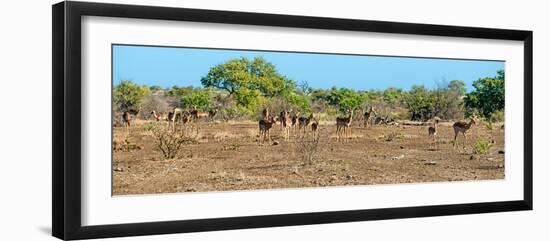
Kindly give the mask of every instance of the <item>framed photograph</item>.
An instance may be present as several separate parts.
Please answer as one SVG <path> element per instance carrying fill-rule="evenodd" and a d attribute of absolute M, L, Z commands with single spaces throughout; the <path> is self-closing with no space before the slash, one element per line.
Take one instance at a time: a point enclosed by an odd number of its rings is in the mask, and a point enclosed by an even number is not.
<path fill-rule="evenodd" d="M 532 31 L 527 31 L 237 12 L 78 2 L 68 1 L 53 5 L 53 235 L 61 239 L 81 239 L 330 223 L 525 210 L 532 210 Z"/>

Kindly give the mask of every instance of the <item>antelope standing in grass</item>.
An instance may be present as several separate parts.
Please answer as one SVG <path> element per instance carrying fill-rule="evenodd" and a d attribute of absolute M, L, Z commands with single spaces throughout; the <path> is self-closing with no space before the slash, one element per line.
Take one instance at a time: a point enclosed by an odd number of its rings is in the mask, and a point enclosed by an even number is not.
<path fill-rule="evenodd" d="M 273 125 L 275 122 L 274 117 L 270 117 L 267 119 L 263 119 L 259 121 L 260 143 L 260 145 L 264 145 L 263 144 L 266 139 L 270 142 L 271 142 L 270 131 L 273 126 Z"/>
<path fill-rule="evenodd" d="M 136 116 L 139 114 L 139 110 L 131 109 L 130 110 L 123 112 L 122 117 L 125 127 L 127 131 L 128 134 L 130 129 L 132 120 L 132 116 Z"/>
<path fill-rule="evenodd" d="M 269 119 L 269 110 L 267 107 L 263 109 L 262 112 L 262 119 L 267 120 Z"/>
<path fill-rule="evenodd" d="M 350 127 L 352 120 L 353 112 L 353 108 L 350 112 L 348 117 L 337 117 L 336 120 L 336 127 L 337 141 L 341 141 L 340 140 L 342 137 L 342 135 L 345 141 L 348 137 L 348 128 Z"/>
<path fill-rule="evenodd" d="M 319 124 L 318 120 L 316 120 L 311 124 L 312 136 L 314 141 L 319 139 Z"/>
<path fill-rule="evenodd" d="M 374 120 L 377 115 L 377 114 L 373 107 L 371 106 L 367 112 L 365 112 L 363 116 L 364 120 L 364 127 L 372 126 Z"/>
<path fill-rule="evenodd" d="M 303 137 L 305 136 L 307 127 L 310 123 L 313 118 L 313 113 L 312 113 L 307 117 L 299 117 L 298 120 L 298 126 L 299 136 Z"/>
<path fill-rule="evenodd" d="M 290 133 L 290 112 L 288 111 L 281 111 L 279 117 L 279 121 L 281 122 L 281 126 L 283 134 L 284 139 L 287 140 L 288 140 Z"/>
<path fill-rule="evenodd" d="M 455 149 L 458 144 L 457 141 L 458 134 L 462 133 L 464 141 L 463 144 L 463 149 L 465 149 L 466 141 L 466 134 L 468 130 L 473 126 L 471 125 L 475 125 L 476 123 L 475 117 L 472 117 L 468 123 L 463 121 L 454 122 L 453 127 L 455 134 L 453 146 Z"/>
<path fill-rule="evenodd" d="M 301 112 L 297 112 L 297 113 L 292 114 L 291 119 L 291 128 L 292 132 L 296 133 L 296 131 L 298 124 L 298 120 L 300 113 Z"/>
<path fill-rule="evenodd" d="M 435 117 L 433 121 L 433 126 L 429 127 L 428 130 L 428 135 L 431 139 L 430 147 L 434 148 L 435 150 L 437 147 L 437 143 L 436 139 L 437 131 L 437 126 L 439 122 L 440 119 L 437 117 Z"/>
<path fill-rule="evenodd" d="M 215 109 L 213 109 L 207 112 L 204 112 L 198 111 L 194 106 L 193 110 L 190 111 L 190 114 L 193 120 L 197 120 L 203 118 L 208 118 L 213 119 L 213 118 L 217 113 L 218 112 L 217 108 Z"/>
<path fill-rule="evenodd" d="M 217 114 L 218 112 L 218 108 L 213 108 L 215 109 L 211 109 L 208 113 L 209 113 L 209 116 L 208 117 L 210 118 L 211 122 Z"/>
<path fill-rule="evenodd" d="M 174 108 L 173 111 L 168 113 L 167 118 L 168 122 L 168 126 L 172 125 L 173 130 L 175 131 L 176 127 L 176 124 L 181 121 L 183 125 L 184 124 L 188 124 L 186 123 L 190 122 L 190 113 L 181 108 Z"/>
<path fill-rule="evenodd" d="M 168 120 L 168 118 L 167 113 L 163 112 L 159 113 L 156 113 L 156 112 L 154 109 L 151 113 L 151 114 L 154 118 L 157 121 Z"/>

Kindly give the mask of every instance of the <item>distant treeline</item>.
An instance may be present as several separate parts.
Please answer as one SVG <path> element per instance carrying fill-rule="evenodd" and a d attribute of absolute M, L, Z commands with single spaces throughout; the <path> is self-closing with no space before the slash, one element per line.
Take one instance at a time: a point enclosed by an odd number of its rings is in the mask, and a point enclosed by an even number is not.
<path fill-rule="evenodd" d="M 279 73 L 275 65 L 258 56 L 252 60 L 246 58 L 234 59 L 212 67 L 207 75 L 201 79 L 202 87 L 180 87 L 162 88 L 158 86 L 139 85 L 129 80 L 122 80 L 114 89 L 114 99 L 116 111 L 132 108 L 140 108 L 147 112 L 152 110 L 167 111 L 174 107 L 191 108 L 207 111 L 215 108 L 219 109 L 221 116 L 226 119 L 255 119 L 263 108 L 268 107 L 273 111 L 292 110 L 305 114 L 313 113 L 320 118 L 328 118 L 345 113 L 352 109 L 358 112 L 364 111 L 373 105 L 379 112 L 396 119 L 427 120 L 436 116 L 443 119 L 460 119 L 474 114 L 491 121 L 502 121 L 504 110 L 504 70 L 498 71 L 495 76 L 478 79 L 473 84 L 474 90 L 467 94 L 465 83 L 460 80 L 439 83 L 433 88 L 417 85 L 412 86 L 410 90 L 390 87 L 384 90 L 372 90 L 366 91 L 332 87 L 328 89 L 313 88 L 305 81 L 298 83 Z"/>

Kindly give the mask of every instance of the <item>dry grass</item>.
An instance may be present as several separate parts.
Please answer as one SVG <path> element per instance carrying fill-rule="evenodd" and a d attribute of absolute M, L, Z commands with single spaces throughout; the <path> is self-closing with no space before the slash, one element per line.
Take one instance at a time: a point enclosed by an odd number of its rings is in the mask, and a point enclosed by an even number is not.
<path fill-rule="evenodd" d="M 490 129 L 480 125 L 474 127 L 468 137 L 466 149 L 452 147 L 453 132 L 450 123 L 442 123 L 438 131 L 438 149 L 432 151 L 427 134 L 427 126 L 377 126 L 365 128 L 355 126 L 351 128 L 351 138 L 346 142 L 337 142 L 333 139 L 335 128 L 333 122 L 322 122 L 320 128 L 320 139 L 316 143 L 309 134 L 302 139 L 297 138 L 295 132 L 291 133 L 291 138 L 287 142 L 283 138 L 277 125 L 272 131 L 272 138 L 279 144 L 260 146 L 258 142 L 258 128 L 256 122 L 199 123 L 200 133 L 197 137 L 198 142 L 188 143 L 180 147 L 176 158 L 165 160 L 160 150 L 156 146 L 153 136 L 143 129 L 147 122 L 140 122 L 130 130 L 130 135 L 125 136 L 123 127 L 115 127 L 113 141 L 126 140 L 143 148 L 126 151 L 115 151 L 113 167 L 118 169 L 113 174 L 113 191 L 114 195 L 154 193 L 224 191 L 233 190 L 308 187 L 350 185 L 433 182 L 490 179 L 504 179 L 504 155 L 499 151 L 504 151 L 504 131 L 499 128 Z M 485 154 L 477 154 L 475 147 L 476 140 L 495 140 L 494 144 L 487 149 Z M 385 141 L 382 137 L 394 132 L 403 137 Z"/>

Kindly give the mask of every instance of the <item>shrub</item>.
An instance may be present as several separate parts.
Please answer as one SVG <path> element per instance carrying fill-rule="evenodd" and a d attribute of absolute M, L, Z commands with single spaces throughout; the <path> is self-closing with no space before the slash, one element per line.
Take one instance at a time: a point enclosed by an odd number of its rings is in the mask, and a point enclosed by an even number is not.
<path fill-rule="evenodd" d="M 113 101 L 118 108 L 123 111 L 130 109 L 128 108 L 133 108 L 140 107 L 144 97 L 150 95 L 150 91 L 148 87 L 139 85 L 129 80 L 122 80 L 118 85 L 114 87 L 113 92 Z"/>
<path fill-rule="evenodd" d="M 301 138 L 297 140 L 296 145 L 296 152 L 299 153 L 301 160 L 304 164 L 305 165 L 310 165 L 314 164 L 315 157 L 316 159 L 318 155 L 319 145 L 319 139 L 321 138 L 316 138 L 313 140 L 309 139 L 306 135 L 306 138 Z"/>
<path fill-rule="evenodd" d="M 181 107 L 186 108 L 196 108 L 199 110 L 204 111 L 208 111 L 212 109 L 211 97 L 212 93 L 209 89 L 204 89 L 202 90 L 195 90 L 190 93 L 187 95 L 181 97 Z"/>
<path fill-rule="evenodd" d="M 498 122 L 503 122 L 505 118 L 504 112 L 503 110 L 500 110 L 492 112 L 489 118 L 489 121 L 493 123 Z"/>
<path fill-rule="evenodd" d="M 238 106 L 226 107 L 228 108 L 223 108 L 220 113 L 221 118 L 227 121 L 230 120 L 238 120 L 251 119 L 255 112 L 248 109 L 244 107 L 237 105 Z"/>
<path fill-rule="evenodd" d="M 477 154 L 486 154 L 493 145 L 494 147 L 494 141 L 483 140 L 481 139 L 479 140 L 477 140 L 474 146 L 474 152 Z"/>
<path fill-rule="evenodd" d="M 403 138 L 405 137 L 403 133 L 396 131 L 394 131 L 385 135 L 384 136 L 384 140 L 388 142 L 395 140 L 405 139 Z"/>
<path fill-rule="evenodd" d="M 503 111 L 505 106 L 505 74 L 504 70 L 499 70 L 501 71 L 497 71 L 497 76 L 493 77 L 483 78 L 474 81 L 473 86 L 475 90 L 467 94 L 465 100 L 466 107 L 470 109 L 475 109 L 480 112 L 481 116 L 488 118 L 497 111 Z"/>
<path fill-rule="evenodd" d="M 146 130 L 150 131 L 155 140 L 156 147 L 160 150 L 162 154 L 164 159 L 169 159 L 176 158 L 180 151 L 182 146 L 189 144 L 197 143 L 198 129 L 194 132 L 174 131 L 170 128 L 164 125 L 152 124 L 145 126 Z"/>

